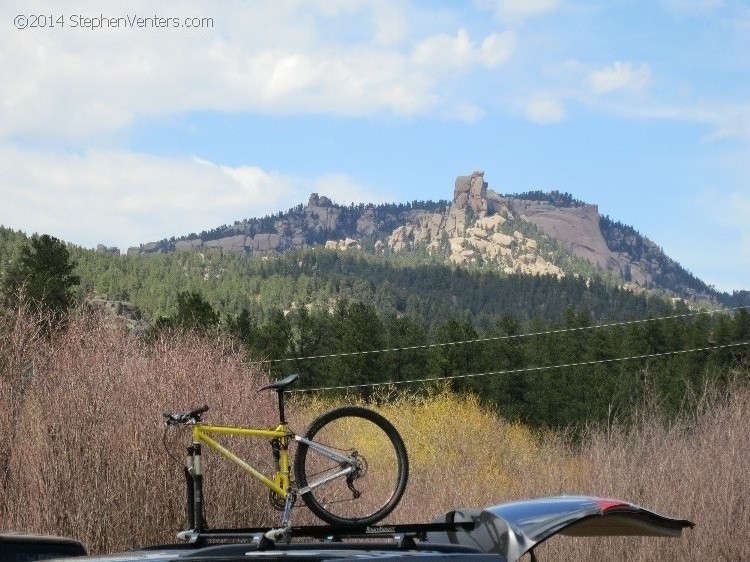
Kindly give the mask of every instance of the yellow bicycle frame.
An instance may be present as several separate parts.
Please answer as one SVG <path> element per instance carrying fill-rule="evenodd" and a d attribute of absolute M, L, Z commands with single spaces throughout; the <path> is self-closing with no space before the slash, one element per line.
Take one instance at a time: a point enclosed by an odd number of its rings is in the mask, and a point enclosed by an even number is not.
<path fill-rule="evenodd" d="M 345 477 L 360 470 L 360 462 L 356 456 L 336 450 L 290 431 L 284 415 L 284 389 L 296 379 L 298 375 L 292 375 L 258 390 L 273 389 L 277 392 L 279 405 L 279 425 L 272 429 L 262 429 L 232 426 L 216 425 L 200 421 L 200 415 L 209 409 L 205 405 L 188 413 L 176 414 L 165 413 L 166 425 L 191 425 L 192 443 L 187 449 L 188 455 L 184 470 L 187 495 L 187 512 L 190 529 L 182 533 L 187 540 L 197 540 L 198 536 L 207 530 L 204 512 L 202 461 L 202 446 L 206 445 L 265 485 L 280 501 L 272 496 L 272 504 L 279 509 L 283 508 L 282 528 L 290 527 L 291 509 L 297 497 L 305 494 L 338 478 Z M 289 445 L 292 440 L 335 462 L 338 466 L 334 472 L 325 474 L 300 489 L 292 487 Z M 275 474 L 271 477 L 267 476 L 219 442 L 215 437 L 220 435 L 270 439 L 273 450 Z"/>
<path fill-rule="evenodd" d="M 290 485 L 290 468 L 288 447 L 290 434 L 287 423 L 281 423 L 274 429 L 259 429 L 214 425 L 200 422 L 193 425 L 192 430 L 193 443 L 203 443 L 219 453 L 224 457 L 237 465 L 252 476 L 261 482 L 281 498 L 286 498 Z M 279 455 L 277 471 L 272 479 L 262 473 L 243 459 L 239 457 L 212 437 L 214 435 L 228 435 L 250 437 L 259 437 L 279 440 Z M 200 475 L 200 466 L 193 468 Z"/>

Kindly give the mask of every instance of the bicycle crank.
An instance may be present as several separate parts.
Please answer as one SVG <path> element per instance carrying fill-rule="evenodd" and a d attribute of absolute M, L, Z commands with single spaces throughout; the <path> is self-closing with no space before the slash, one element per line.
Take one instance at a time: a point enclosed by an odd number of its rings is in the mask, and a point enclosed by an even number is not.
<path fill-rule="evenodd" d="M 286 504 L 286 499 L 280 496 L 275 492 L 273 490 L 269 490 L 269 502 L 273 509 L 277 511 L 284 511 Z"/>

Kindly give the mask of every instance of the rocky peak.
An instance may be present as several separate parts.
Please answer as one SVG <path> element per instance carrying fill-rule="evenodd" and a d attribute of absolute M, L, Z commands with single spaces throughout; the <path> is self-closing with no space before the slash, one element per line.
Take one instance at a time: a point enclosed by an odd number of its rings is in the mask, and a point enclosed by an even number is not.
<path fill-rule="evenodd" d="M 98 244 L 95 251 L 99 254 L 109 255 L 116 256 L 120 255 L 120 250 L 116 247 L 108 247 L 103 244 Z"/>
<path fill-rule="evenodd" d="M 565 260 L 560 261 L 560 250 L 615 273 L 632 286 L 647 289 L 663 285 L 671 287 L 684 276 L 678 265 L 671 262 L 649 241 L 606 221 L 604 231 L 598 207 L 573 200 L 568 194 L 533 192 L 527 194 L 502 196 L 488 187 L 482 170 L 456 177 L 452 204 L 428 204 L 425 208 L 372 205 L 348 208 L 339 206 L 323 195 L 312 193 L 305 207 L 299 206 L 284 215 L 246 220 L 207 236 L 173 241 L 155 242 L 128 249 L 128 254 L 150 254 L 171 251 L 202 251 L 206 249 L 257 255 L 269 255 L 292 249 L 303 249 L 320 244 L 340 250 L 364 248 L 369 252 L 371 245 L 363 243 L 364 237 L 375 239 L 375 252 L 397 252 L 424 251 L 441 256 L 451 263 L 489 266 L 508 273 L 565 275 Z M 112 250 L 101 244 L 96 251 L 107 254 Z M 529 223 L 529 228 L 519 226 L 518 220 Z M 690 282 L 680 281 L 686 288 Z"/>
<path fill-rule="evenodd" d="M 469 176 L 458 176 L 455 182 L 453 206 L 458 209 L 470 208 L 477 218 L 482 218 L 488 215 L 489 207 L 487 196 L 487 184 L 484 180 L 484 171 L 475 171 Z"/>
<path fill-rule="evenodd" d="M 331 207 L 333 204 L 329 198 L 325 196 L 319 196 L 318 193 L 312 193 L 308 201 L 307 207 Z"/>

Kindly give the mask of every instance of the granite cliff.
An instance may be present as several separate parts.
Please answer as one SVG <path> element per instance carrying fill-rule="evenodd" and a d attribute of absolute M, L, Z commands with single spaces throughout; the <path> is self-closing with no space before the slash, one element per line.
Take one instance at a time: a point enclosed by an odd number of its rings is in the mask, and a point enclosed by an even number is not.
<path fill-rule="evenodd" d="M 341 206 L 322 195 L 313 193 L 307 203 L 271 217 L 247 219 L 200 234 L 146 244 L 128 249 L 128 254 L 147 254 L 172 251 L 183 252 L 217 251 L 264 255 L 319 246 L 342 251 L 358 250 L 381 253 L 421 252 L 460 266 L 494 268 L 508 274 L 553 275 L 559 277 L 580 273 L 580 264 L 588 264 L 592 272 L 600 270 L 636 290 L 662 290 L 681 298 L 709 298 L 710 289 L 668 257 L 652 242 L 628 227 L 600 216 L 597 206 L 574 200 L 568 194 L 534 192 L 517 195 L 501 195 L 489 188 L 481 170 L 455 180 L 452 200 L 401 205 L 375 205 Z"/>

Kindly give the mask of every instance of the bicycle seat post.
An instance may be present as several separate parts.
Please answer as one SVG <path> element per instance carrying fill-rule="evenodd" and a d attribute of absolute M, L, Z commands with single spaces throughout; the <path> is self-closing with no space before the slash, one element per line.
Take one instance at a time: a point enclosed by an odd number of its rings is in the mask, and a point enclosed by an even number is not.
<path fill-rule="evenodd" d="M 284 397 L 284 391 L 283 387 L 276 390 L 277 393 L 279 410 L 280 424 L 285 424 L 286 422 L 285 416 Z"/>
<path fill-rule="evenodd" d="M 277 393 L 279 409 L 280 421 L 281 424 L 286 424 L 284 402 L 284 392 L 287 386 L 288 386 L 298 379 L 298 374 L 292 374 L 283 379 L 273 382 L 258 389 L 258 393 L 264 390 L 275 390 Z"/>

